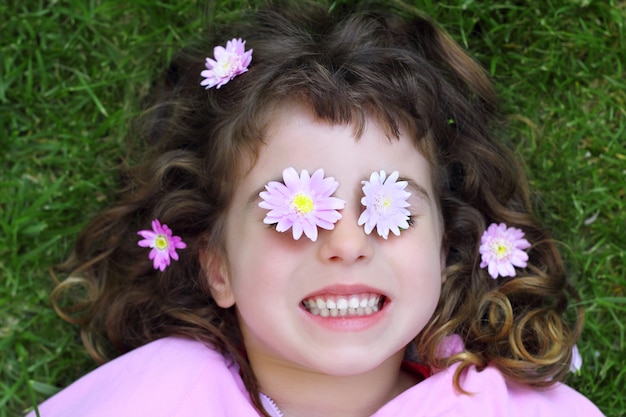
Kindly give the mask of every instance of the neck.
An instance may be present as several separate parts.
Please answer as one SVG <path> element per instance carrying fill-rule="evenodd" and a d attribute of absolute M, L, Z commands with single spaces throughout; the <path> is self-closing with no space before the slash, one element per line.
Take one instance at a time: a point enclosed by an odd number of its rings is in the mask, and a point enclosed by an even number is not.
<path fill-rule="evenodd" d="M 304 369 L 268 361 L 264 357 L 249 358 L 262 392 L 269 396 L 278 406 L 285 417 L 363 417 L 370 416 L 386 403 L 417 382 L 410 376 L 400 371 L 403 352 L 399 352 L 375 369 L 363 374 L 343 376 L 327 375 Z"/>

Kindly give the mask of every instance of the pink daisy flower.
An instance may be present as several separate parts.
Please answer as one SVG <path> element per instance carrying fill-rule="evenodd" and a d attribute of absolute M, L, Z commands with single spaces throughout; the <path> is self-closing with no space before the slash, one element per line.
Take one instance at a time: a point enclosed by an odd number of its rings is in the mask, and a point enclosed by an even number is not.
<path fill-rule="evenodd" d="M 217 45 L 214 49 L 214 54 L 215 60 L 207 57 L 205 62 L 206 70 L 201 71 L 201 76 L 205 78 L 201 82 L 201 86 L 205 86 L 205 90 L 215 86 L 218 89 L 237 76 L 248 71 L 248 67 L 251 61 L 252 49 L 245 51 L 245 42 L 240 39 L 234 38 L 226 43 L 226 48 Z"/>
<path fill-rule="evenodd" d="M 530 243 L 524 237 L 524 233 L 520 229 L 511 227 L 507 228 L 506 224 L 502 223 L 498 224 L 492 223 L 483 234 L 481 240 L 481 245 L 479 249 L 482 261 L 480 265 L 481 269 L 487 267 L 489 273 L 494 280 L 499 276 L 506 277 L 514 277 L 516 274 L 514 267 L 526 268 L 528 256 L 524 249 L 530 248 Z"/>
<path fill-rule="evenodd" d="M 139 241 L 138 244 L 141 247 L 148 247 L 152 248 L 149 254 L 149 259 L 153 260 L 153 267 L 162 271 L 171 263 L 171 259 L 177 260 L 180 259 L 175 249 L 185 249 L 186 245 L 179 236 L 172 236 L 172 232 L 167 225 L 160 223 L 158 219 L 152 220 L 152 230 L 142 230 L 137 233 L 145 239 Z"/>
<path fill-rule="evenodd" d="M 366 234 L 370 234 L 375 227 L 378 234 L 385 239 L 387 239 L 390 231 L 397 236 L 400 234 L 400 229 L 407 229 L 409 226 L 408 222 L 410 213 L 407 209 L 410 205 L 408 199 L 411 194 L 405 190 L 408 184 L 407 181 L 397 181 L 399 175 L 398 171 L 394 171 L 388 178 L 384 170 L 379 172 L 373 172 L 370 177 L 369 181 L 362 181 L 364 197 L 360 200 L 365 209 L 358 219 L 358 225 L 365 225 L 364 227 Z"/>
<path fill-rule="evenodd" d="M 334 229 L 334 225 L 342 216 L 337 210 L 343 209 L 345 205 L 345 200 L 330 196 L 337 190 L 339 183 L 332 177 L 324 178 L 324 171 L 320 168 L 310 176 L 307 170 L 302 170 L 299 177 L 294 168 L 290 167 L 283 171 L 283 182 L 271 181 L 265 186 L 265 190 L 259 194 L 263 201 L 259 202 L 260 207 L 269 210 L 264 220 L 265 224 L 276 224 L 276 231 L 284 232 L 292 228 L 293 238 L 297 241 L 303 233 L 312 241 L 316 241 L 318 234 L 318 227 L 328 230 Z"/>

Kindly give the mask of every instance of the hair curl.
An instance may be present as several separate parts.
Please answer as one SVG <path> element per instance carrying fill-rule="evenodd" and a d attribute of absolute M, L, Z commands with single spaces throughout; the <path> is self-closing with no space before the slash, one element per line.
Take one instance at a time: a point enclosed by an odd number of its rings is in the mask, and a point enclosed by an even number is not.
<path fill-rule="evenodd" d="M 259 409 L 258 390 L 252 370 L 240 353 L 241 337 L 233 309 L 222 309 L 212 300 L 199 254 L 208 250 L 223 254 L 223 221 L 234 187 L 261 150 L 270 112 L 287 101 L 296 100 L 309 105 L 319 119 L 338 124 L 354 124 L 357 135 L 367 117 L 375 117 L 393 138 L 406 128 L 433 168 L 435 188 L 444 220 L 447 267 L 440 302 L 429 324 L 414 340 L 422 362 L 440 368 L 461 361 L 455 380 L 458 390 L 461 371 L 473 364 L 480 369 L 492 363 L 511 381 L 542 388 L 564 378 L 582 321 L 580 313 L 573 327 L 564 318 L 569 296 L 576 293 L 567 283 L 563 265 L 553 240 L 533 215 L 526 180 L 512 153 L 495 136 L 497 100 L 484 70 L 430 20 L 416 13 L 378 8 L 323 7 L 301 2 L 273 3 L 236 24 L 212 28 L 199 43 L 179 52 L 154 89 L 151 104 L 129 136 L 132 143 L 145 143 L 146 151 L 139 163 L 123 172 L 118 202 L 94 218 L 79 235 L 74 251 L 62 268 L 70 276 L 53 291 L 54 306 L 63 318 L 81 325 L 84 344 L 95 359 L 103 361 L 162 337 L 176 335 L 197 339 L 234 358 L 241 367 L 245 383 Z M 502 222 L 522 229 L 531 243 L 529 265 L 514 278 L 493 280 L 479 265 L 478 243 L 487 223 Z M 218 90 L 201 88 L 199 74 L 213 47 L 232 37 L 242 37 L 255 52 L 249 71 Z M 147 227 L 154 217 L 167 224 L 189 244 L 176 263 L 163 272 L 156 272 L 137 242 L 136 231 Z M 448 335 L 459 334 L 465 342 L 465 352 L 446 358 L 437 357 L 437 347 Z M 86 297 L 75 304 L 62 306 L 65 292 L 79 285 L 86 286 Z"/>

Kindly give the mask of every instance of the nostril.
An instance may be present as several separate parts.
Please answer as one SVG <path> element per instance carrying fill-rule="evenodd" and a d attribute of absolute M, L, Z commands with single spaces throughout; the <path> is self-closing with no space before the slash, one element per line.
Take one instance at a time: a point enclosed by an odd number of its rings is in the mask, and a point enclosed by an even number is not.
<path fill-rule="evenodd" d="M 322 249 L 322 256 L 325 258 L 326 262 L 337 263 L 344 263 L 365 262 L 371 255 L 371 251 L 369 247 L 365 245 L 349 247 L 327 247 Z"/>
<path fill-rule="evenodd" d="M 329 256 L 327 259 L 331 262 L 338 262 L 343 261 L 347 259 L 352 259 L 355 261 L 360 261 L 365 260 L 369 257 L 368 256 L 361 254 L 349 255 L 345 253 L 343 254 L 338 254 L 333 256 Z"/>

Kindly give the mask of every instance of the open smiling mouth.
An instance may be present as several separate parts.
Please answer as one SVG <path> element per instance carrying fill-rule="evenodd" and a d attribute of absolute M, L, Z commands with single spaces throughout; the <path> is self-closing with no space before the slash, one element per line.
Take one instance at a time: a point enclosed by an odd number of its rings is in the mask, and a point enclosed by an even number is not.
<path fill-rule="evenodd" d="M 333 295 L 315 296 L 302 301 L 303 306 L 310 314 L 324 317 L 342 317 L 365 316 L 371 315 L 379 311 L 385 303 L 386 297 L 380 294 L 362 293 L 364 294 L 355 294 L 347 296 L 337 296 Z"/>

